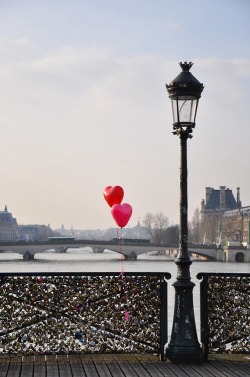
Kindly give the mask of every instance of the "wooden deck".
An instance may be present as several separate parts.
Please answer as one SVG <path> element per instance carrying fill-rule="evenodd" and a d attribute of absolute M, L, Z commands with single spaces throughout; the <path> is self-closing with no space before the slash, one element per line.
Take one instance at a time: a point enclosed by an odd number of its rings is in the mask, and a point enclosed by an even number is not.
<path fill-rule="evenodd" d="M 72 355 L 48 356 L 5 357 L 0 357 L 0 377 L 178 377 L 250 377 L 250 355 L 231 355 L 227 357 L 224 355 L 217 355 L 209 359 L 209 361 L 202 364 L 174 364 L 168 361 L 160 361 L 158 357 L 153 355 L 117 354 L 84 354 L 80 355 Z"/>

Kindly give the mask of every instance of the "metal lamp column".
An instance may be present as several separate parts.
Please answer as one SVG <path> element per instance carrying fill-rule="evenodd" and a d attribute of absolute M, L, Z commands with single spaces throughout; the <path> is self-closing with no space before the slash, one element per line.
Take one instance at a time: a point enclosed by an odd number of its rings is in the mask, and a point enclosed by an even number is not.
<path fill-rule="evenodd" d="M 175 291 L 175 304 L 173 324 L 171 338 L 167 348 L 167 358 L 174 362 L 181 362 L 185 363 L 198 362 L 202 362 L 202 350 L 198 341 L 195 323 L 193 303 L 193 288 L 195 284 L 191 282 L 190 271 L 190 266 L 192 263 L 188 254 L 188 207 L 187 184 L 187 140 L 192 137 L 192 132 L 195 125 L 195 120 L 199 99 L 204 86 L 188 71 L 194 63 L 179 63 L 183 71 L 166 87 L 172 102 L 172 106 L 174 123 L 173 124 L 174 134 L 178 136 L 180 140 L 180 222 L 179 245 L 179 251 L 175 262 L 177 266 L 177 279 L 173 284 Z"/>

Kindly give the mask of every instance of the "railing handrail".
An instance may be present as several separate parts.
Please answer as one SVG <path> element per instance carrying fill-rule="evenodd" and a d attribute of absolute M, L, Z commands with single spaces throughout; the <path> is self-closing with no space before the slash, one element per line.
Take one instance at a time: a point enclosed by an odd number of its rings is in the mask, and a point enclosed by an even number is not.
<path fill-rule="evenodd" d="M 203 277 L 216 276 L 222 276 L 227 277 L 225 276 L 232 277 L 250 277 L 250 273 L 239 273 L 215 272 L 201 272 L 196 275 L 197 279 L 201 280 Z"/>
<path fill-rule="evenodd" d="M 87 276 L 120 276 L 121 272 L 77 272 L 73 271 L 73 272 L 68 271 L 56 272 L 51 271 L 49 272 L 45 271 L 47 272 L 0 272 L 0 277 L 3 276 L 53 276 Z M 136 271 L 138 272 L 126 272 L 122 273 L 125 276 L 142 276 L 140 275 L 147 276 L 164 276 L 168 280 L 170 279 L 172 275 L 168 272 L 140 272 Z"/>

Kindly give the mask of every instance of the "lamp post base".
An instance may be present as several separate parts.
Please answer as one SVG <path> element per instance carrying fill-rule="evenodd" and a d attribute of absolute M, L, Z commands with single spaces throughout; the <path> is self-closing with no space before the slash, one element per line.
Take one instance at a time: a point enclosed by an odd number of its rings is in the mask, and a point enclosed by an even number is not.
<path fill-rule="evenodd" d="M 203 359 L 203 352 L 197 337 L 194 314 L 192 293 L 194 284 L 187 279 L 181 279 L 173 283 L 175 290 L 175 310 L 171 338 L 167 347 L 166 354 L 167 358 L 173 362 L 180 363 L 200 363 Z M 182 274 L 185 268 L 182 265 Z M 181 261 L 175 261 L 180 265 Z M 190 262 L 186 262 L 187 267 Z"/>
<path fill-rule="evenodd" d="M 202 363 L 203 359 L 203 353 L 198 343 L 197 346 L 190 347 L 180 346 L 169 346 L 167 349 L 167 357 L 171 362 L 176 363 Z"/>

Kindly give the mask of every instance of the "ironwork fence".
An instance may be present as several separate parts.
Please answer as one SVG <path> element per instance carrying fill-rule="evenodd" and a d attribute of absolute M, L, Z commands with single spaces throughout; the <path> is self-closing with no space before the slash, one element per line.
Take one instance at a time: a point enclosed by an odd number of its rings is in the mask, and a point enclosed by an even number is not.
<path fill-rule="evenodd" d="M 203 345 L 204 356 L 206 360 L 209 354 L 214 353 L 250 353 L 250 274 L 224 273 L 198 273 L 197 278 L 202 280 L 200 288 L 201 324 L 201 341 Z"/>
<path fill-rule="evenodd" d="M 120 352 L 158 353 L 163 358 L 164 356 L 164 347 L 167 341 L 167 280 L 172 276 L 168 273 L 126 273 L 122 274 L 110 273 L 9 273 L 0 275 L 0 354 L 41 354 L 83 352 L 93 353 Z"/>

